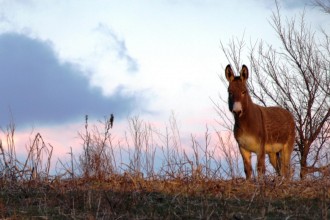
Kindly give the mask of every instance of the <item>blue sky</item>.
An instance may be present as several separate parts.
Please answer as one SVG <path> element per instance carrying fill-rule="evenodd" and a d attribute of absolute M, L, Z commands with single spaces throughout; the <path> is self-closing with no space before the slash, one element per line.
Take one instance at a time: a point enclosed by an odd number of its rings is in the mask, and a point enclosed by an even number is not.
<path fill-rule="evenodd" d="M 0 68 L 1 82 L 0 105 L 0 126 L 4 127 L 12 115 L 18 128 L 23 127 L 28 129 L 34 126 L 43 126 L 48 128 L 66 126 L 71 123 L 82 122 L 86 113 L 97 120 L 114 112 L 117 123 L 125 123 L 128 116 L 138 115 L 151 120 L 166 121 L 173 110 L 185 130 L 189 133 L 199 132 L 208 123 L 214 123 L 216 115 L 210 98 L 216 100 L 219 94 L 226 98 L 226 90 L 219 78 L 228 62 L 220 50 L 220 40 L 225 44 L 232 38 L 244 36 L 247 42 L 263 40 L 270 44 L 277 46 L 278 40 L 269 22 L 271 14 L 275 7 L 274 1 L 268 0 L 229 1 L 213 0 L 142 0 L 138 1 L 126 0 L 117 1 L 61 0 L 0 0 Z M 298 16 L 305 8 L 307 21 L 315 28 L 322 27 L 329 31 L 329 15 L 325 15 L 318 9 L 310 6 L 310 1 L 279 0 L 283 16 Z M 244 63 L 249 65 L 247 56 Z"/>

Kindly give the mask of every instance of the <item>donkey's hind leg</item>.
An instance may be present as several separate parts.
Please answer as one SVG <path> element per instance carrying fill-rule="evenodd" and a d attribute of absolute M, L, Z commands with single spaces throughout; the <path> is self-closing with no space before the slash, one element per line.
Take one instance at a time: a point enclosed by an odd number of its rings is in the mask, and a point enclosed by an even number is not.
<path fill-rule="evenodd" d="M 290 161 L 291 163 L 291 155 L 293 147 L 291 143 L 287 144 L 285 144 L 283 150 L 282 148 L 281 157 L 281 171 L 282 175 L 286 178 L 290 178 L 291 172 Z"/>
<path fill-rule="evenodd" d="M 279 153 L 271 153 L 267 154 L 269 155 L 270 162 L 276 171 L 277 174 L 280 175 L 281 175 L 281 162 L 279 157 Z"/>

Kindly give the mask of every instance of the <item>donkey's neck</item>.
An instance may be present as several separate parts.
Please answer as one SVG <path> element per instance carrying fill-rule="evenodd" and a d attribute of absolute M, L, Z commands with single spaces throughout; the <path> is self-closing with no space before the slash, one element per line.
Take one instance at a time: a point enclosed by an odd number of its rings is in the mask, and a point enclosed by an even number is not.
<path fill-rule="evenodd" d="M 235 116 L 235 128 L 242 128 L 247 127 L 254 126 L 254 122 L 255 124 L 260 116 L 260 110 L 258 106 L 259 105 L 254 104 L 250 96 L 247 97 L 247 102 L 242 114 L 241 117 Z"/>

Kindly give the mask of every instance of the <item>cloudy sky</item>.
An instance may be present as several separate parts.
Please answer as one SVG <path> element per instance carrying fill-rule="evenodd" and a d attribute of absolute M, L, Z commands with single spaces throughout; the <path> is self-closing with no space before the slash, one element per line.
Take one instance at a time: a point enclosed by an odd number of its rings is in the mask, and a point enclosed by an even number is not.
<path fill-rule="evenodd" d="M 0 0 L 0 125 L 3 129 L 10 120 L 14 121 L 19 132 L 31 134 L 31 130 L 43 129 L 44 134 L 58 149 L 67 148 L 77 135 L 76 125 L 82 126 L 86 114 L 95 119 L 101 119 L 111 113 L 115 115 L 116 125 L 124 128 L 128 117 L 138 115 L 142 118 L 160 123 L 167 121 L 173 110 L 183 132 L 198 133 L 207 125 L 216 126 L 216 116 L 211 99 L 216 100 L 219 94 L 225 94 L 226 89 L 218 78 L 228 63 L 220 48 L 220 41 L 226 44 L 230 39 L 244 36 L 247 41 L 263 40 L 276 46 L 278 40 L 269 22 L 271 14 L 275 7 L 274 1 L 270 0 L 227 1 L 221 0 L 123 0 L 119 1 L 91 0 Z M 311 6 L 309 1 L 281 0 L 280 4 L 283 16 L 298 16 L 305 8 L 307 21 L 314 27 L 329 30 L 329 22 L 330 16 Z M 247 57 L 244 62 L 249 65 Z"/>

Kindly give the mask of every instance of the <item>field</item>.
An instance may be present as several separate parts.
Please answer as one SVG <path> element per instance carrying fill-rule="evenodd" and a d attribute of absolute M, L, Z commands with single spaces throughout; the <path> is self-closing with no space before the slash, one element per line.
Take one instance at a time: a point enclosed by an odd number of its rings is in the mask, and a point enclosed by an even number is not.
<path fill-rule="evenodd" d="M 277 177 L 268 166 L 265 178 L 255 178 L 251 181 L 245 181 L 239 163 L 239 155 L 233 146 L 219 135 L 217 140 L 211 140 L 210 133 L 206 131 L 202 141 L 191 135 L 191 148 L 190 152 L 181 145 L 175 120 L 171 120 L 169 128 L 159 135 L 151 125 L 136 118 L 129 120 L 129 136 L 125 136 L 126 143 L 115 143 L 111 135 L 110 121 L 106 119 L 98 125 L 90 126 L 86 118 L 85 130 L 79 133 L 83 143 L 81 155 L 75 156 L 71 151 L 71 161 L 56 161 L 59 168 L 55 174 L 51 173 L 51 161 L 53 146 L 45 143 L 41 134 L 36 134 L 24 159 L 17 159 L 14 141 L 15 126 L 8 127 L 6 145 L 0 142 L 0 219 L 7 219 L 330 219 L 330 177 L 325 173 L 314 176 L 309 176 L 302 180 L 295 178 L 287 180 Z M 163 160 L 157 161 L 160 155 Z"/>
<path fill-rule="evenodd" d="M 278 179 L 267 179 L 257 182 L 247 182 L 242 179 L 227 180 L 185 179 L 161 180 L 146 180 L 128 175 L 120 176 L 101 181 L 90 179 L 60 180 L 55 179 L 49 182 L 31 181 L 13 184 L 1 182 L 0 217 L 4 219 L 142 219 L 329 219 L 330 192 L 329 179 L 283 182 Z"/>

